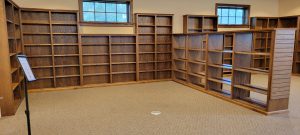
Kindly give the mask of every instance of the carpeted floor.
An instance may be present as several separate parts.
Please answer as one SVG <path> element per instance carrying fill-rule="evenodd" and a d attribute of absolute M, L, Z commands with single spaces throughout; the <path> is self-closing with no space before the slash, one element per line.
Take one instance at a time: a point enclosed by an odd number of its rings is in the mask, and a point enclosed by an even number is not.
<path fill-rule="evenodd" d="M 298 135 L 300 131 L 300 77 L 293 77 L 290 105 L 290 113 L 271 116 L 266 116 L 197 91 L 174 82 L 164 82 L 117 86 L 85 89 L 70 91 L 39 93 L 30 94 L 30 99 L 33 135 Z M 0 135 L 26 135 L 26 124 L 23 104 L 15 116 L 2 118 L 0 120 Z M 155 116 L 150 114 L 151 111 L 162 111 L 161 115 Z M 257 76 L 256 81 L 260 81 L 265 78 Z"/>

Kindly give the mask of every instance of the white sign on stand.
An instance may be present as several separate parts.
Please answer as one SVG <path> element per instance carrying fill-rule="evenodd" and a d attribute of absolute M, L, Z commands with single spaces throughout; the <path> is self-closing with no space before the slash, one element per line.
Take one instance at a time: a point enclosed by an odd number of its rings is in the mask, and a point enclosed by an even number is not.
<path fill-rule="evenodd" d="M 23 70 L 28 81 L 29 82 L 35 81 L 36 79 L 29 64 L 27 57 L 24 55 L 17 55 L 17 58 L 20 63 L 21 66 Z"/>

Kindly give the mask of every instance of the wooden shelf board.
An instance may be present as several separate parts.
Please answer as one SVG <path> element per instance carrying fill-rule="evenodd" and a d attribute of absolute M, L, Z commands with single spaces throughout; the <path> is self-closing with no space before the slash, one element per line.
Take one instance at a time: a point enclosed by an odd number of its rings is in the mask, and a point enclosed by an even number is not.
<path fill-rule="evenodd" d="M 26 56 L 29 58 L 33 58 L 46 57 L 52 57 L 52 55 L 30 55 Z"/>
<path fill-rule="evenodd" d="M 223 89 L 219 91 L 220 90 L 208 89 L 209 91 L 213 93 L 223 97 L 224 98 L 232 99 L 231 98 L 231 91 L 229 90 Z"/>
<path fill-rule="evenodd" d="M 192 51 L 206 51 L 206 49 L 194 49 L 190 48 L 187 50 Z"/>
<path fill-rule="evenodd" d="M 173 52 L 155 52 L 158 54 L 171 54 Z"/>
<path fill-rule="evenodd" d="M 196 77 L 205 78 L 206 74 L 205 76 L 205 73 L 194 73 L 188 72 L 188 74 Z"/>
<path fill-rule="evenodd" d="M 127 64 L 135 64 L 137 62 L 113 62 L 110 64 L 114 65 L 118 65 Z"/>
<path fill-rule="evenodd" d="M 56 43 L 52 45 L 57 46 L 62 46 L 75 45 L 76 45 L 77 47 L 78 43 Z"/>
<path fill-rule="evenodd" d="M 93 54 L 81 54 L 84 56 L 105 56 L 110 54 L 108 53 L 97 53 Z"/>
<path fill-rule="evenodd" d="M 26 24 L 39 25 L 50 25 L 50 23 L 48 22 L 43 22 L 29 21 L 24 21 L 23 19 L 22 24 Z"/>
<path fill-rule="evenodd" d="M 181 58 L 176 58 L 173 60 L 180 61 L 185 61 L 183 62 L 187 61 L 187 59 Z"/>
<path fill-rule="evenodd" d="M 171 45 L 173 43 L 171 42 L 159 42 L 155 44 L 159 45 Z"/>
<path fill-rule="evenodd" d="M 53 79 L 55 77 L 51 76 L 47 76 L 49 77 L 37 77 L 38 80 L 49 79 Z"/>
<path fill-rule="evenodd" d="M 145 43 L 137 43 L 140 45 L 155 45 L 155 43 L 147 43 L 143 42 Z"/>
<path fill-rule="evenodd" d="M 155 27 L 155 25 L 151 24 L 139 24 L 138 27 Z"/>
<path fill-rule="evenodd" d="M 84 46 L 108 46 L 110 44 L 108 43 L 101 44 L 97 43 L 81 43 L 83 47 Z"/>
<path fill-rule="evenodd" d="M 231 85 L 231 79 L 225 78 L 220 79 L 208 77 L 207 80 L 212 81 L 217 83 L 228 84 L 226 85 Z"/>
<path fill-rule="evenodd" d="M 176 50 L 185 50 L 187 48 L 183 48 L 181 47 L 182 48 L 177 47 L 173 48 Z"/>
<path fill-rule="evenodd" d="M 233 51 L 231 50 L 208 50 L 208 52 L 212 52 L 221 53 L 233 53 Z"/>
<path fill-rule="evenodd" d="M 136 45 L 136 43 L 111 43 L 111 45 Z"/>
<path fill-rule="evenodd" d="M 31 33 L 23 32 L 23 35 L 49 35 L 49 37 L 51 33 Z"/>
<path fill-rule="evenodd" d="M 179 72 L 185 74 L 186 74 L 186 70 L 179 69 L 175 69 L 174 71 Z"/>
<path fill-rule="evenodd" d="M 115 75 L 118 74 L 135 74 L 137 72 L 135 71 L 128 71 L 124 72 L 112 72 L 111 74 Z"/>
<path fill-rule="evenodd" d="M 57 68 L 70 67 L 79 67 L 81 65 L 56 65 L 53 67 Z"/>
<path fill-rule="evenodd" d="M 14 22 L 12 20 L 8 19 L 6 19 L 6 22 L 9 23 L 14 24 Z"/>
<path fill-rule="evenodd" d="M 187 61 L 190 63 L 197 64 L 206 65 L 206 62 L 204 61 Z"/>
<path fill-rule="evenodd" d="M 53 35 L 78 35 L 78 33 L 53 33 Z"/>
<path fill-rule="evenodd" d="M 17 55 L 17 53 L 10 53 L 9 56 L 11 57 Z"/>
<path fill-rule="evenodd" d="M 260 101 L 255 100 L 248 98 L 250 99 L 243 99 L 245 100 L 241 99 L 234 99 L 234 100 L 243 104 L 248 105 L 255 108 L 265 112 L 266 110 L 266 104 L 260 102 Z"/>
<path fill-rule="evenodd" d="M 155 25 L 158 27 L 173 27 L 173 25 Z"/>
<path fill-rule="evenodd" d="M 139 54 L 155 54 L 155 52 L 139 52 Z"/>
<path fill-rule="evenodd" d="M 107 66 L 111 64 L 108 63 L 95 63 L 91 64 L 83 64 L 83 66 Z"/>
<path fill-rule="evenodd" d="M 234 52 L 237 54 L 252 55 L 257 55 L 266 56 L 270 56 L 270 53 L 266 53 L 256 52 Z"/>
<path fill-rule="evenodd" d="M 111 55 L 136 55 L 136 53 L 111 53 Z"/>
<path fill-rule="evenodd" d="M 50 24 L 55 25 L 77 25 L 78 23 L 74 21 L 67 22 L 69 21 L 62 22 L 64 21 L 61 22 L 58 22 L 52 21 L 52 23 Z"/>
<path fill-rule="evenodd" d="M 142 73 L 155 72 L 157 70 L 142 70 L 138 72 Z"/>
<path fill-rule="evenodd" d="M 265 70 L 263 70 L 255 68 L 236 68 L 233 70 L 237 71 L 251 73 L 264 74 L 268 75 L 269 73 L 269 71 Z"/>
<path fill-rule="evenodd" d="M 32 69 L 47 68 L 52 68 L 54 66 L 33 66 Z"/>
<path fill-rule="evenodd" d="M 56 76 L 56 78 L 69 78 L 76 77 L 80 77 L 80 75 L 58 75 L 60 76 Z"/>
<path fill-rule="evenodd" d="M 138 33 L 138 35 L 155 35 L 155 33 Z"/>
<path fill-rule="evenodd" d="M 79 56 L 79 54 L 55 54 L 54 57 L 70 57 Z"/>
<path fill-rule="evenodd" d="M 156 63 L 165 63 L 172 62 L 172 60 L 158 60 L 160 61 L 156 61 Z"/>
<path fill-rule="evenodd" d="M 24 44 L 25 48 L 27 46 L 51 46 L 51 44 Z"/>
<path fill-rule="evenodd" d="M 83 76 L 86 76 L 84 77 L 89 76 L 99 76 L 110 75 L 110 73 L 94 73 L 92 74 L 83 74 Z"/>
<path fill-rule="evenodd" d="M 139 64 L 144 64 L 151 63 L 155 63 L 157 61 L 140 61 Z"/>
<path fill-rule="evenodd" d="M 207 64 L 208 66 L 213 67 L 227 69 L 232 69 L 232 65 L 226 64 L 219 65 L 213 64 Z"/>
<path fill-rule="evenodd" d="M 172 71 L 172 69 L 158 69 L 155 71 L 159 72 Z"/>
<path fill-rule="evenodd" d="M 12 68 L 11 70 L 11 74 L 15 73 L 18 69 L 19 68 Z"/>
<path fill-rule="evenodd" d="M 12 87 L 11 88 L 13 92 L 19 85 L 19 83 L 12 83 Z"/>
<path fill-rule="evenodd" d="M 269 93 L 266 91 L 269 91 L 265 88 L 263 88 L 251 85 L 234 85 L 234 87 L 249 91 L 250 91 L 266 95 Z"/>

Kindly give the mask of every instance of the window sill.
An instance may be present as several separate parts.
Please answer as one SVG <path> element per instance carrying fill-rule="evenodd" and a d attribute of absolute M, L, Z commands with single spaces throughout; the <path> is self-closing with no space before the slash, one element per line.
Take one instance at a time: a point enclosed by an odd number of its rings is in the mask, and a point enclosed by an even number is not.
<path fill-rule="evenodd" d="M 250 28 L 250 25 L 218 25 L 218 28 Z"/>
<path fill-rule="evenodd" d="M 132 27 L 134 26 L 133 23 L 104 23 L 90 22 L 80 22 L 80 26 L 89 26 L 104 27 Z"/>

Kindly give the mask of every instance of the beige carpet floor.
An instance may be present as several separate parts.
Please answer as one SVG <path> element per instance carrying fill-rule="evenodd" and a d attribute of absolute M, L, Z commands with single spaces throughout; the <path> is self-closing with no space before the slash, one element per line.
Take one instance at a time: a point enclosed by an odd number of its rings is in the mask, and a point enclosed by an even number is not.
<path fill-rule="evenodd" d="M 205 94 L 174 82 L 162 82 L 97 88 L 81 89 L 82 90 L 30 94 L 30 99 L 33 135 L 300 135 L 300 77 L 293 77 L 290 105 L 290 112 L 286 114 L 267 116 L 260 114 L 239 106 Z M 15 116 L 2 118 L 0 120 L 0 135 L 26 135 L 26 125 L 23 102 L 20 108 Z M 155 116 L 150 114 L 151 111 L 162 111 L 161 115 Z M 264 77 L 256 77 L 255 81 L 258 82 L 265 79 Z"/>

